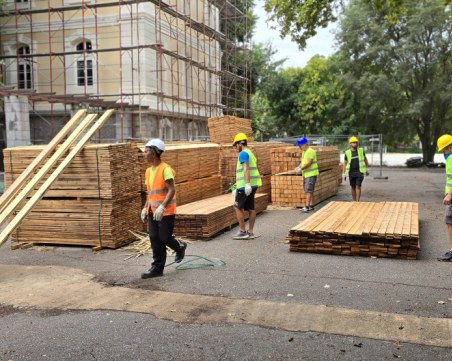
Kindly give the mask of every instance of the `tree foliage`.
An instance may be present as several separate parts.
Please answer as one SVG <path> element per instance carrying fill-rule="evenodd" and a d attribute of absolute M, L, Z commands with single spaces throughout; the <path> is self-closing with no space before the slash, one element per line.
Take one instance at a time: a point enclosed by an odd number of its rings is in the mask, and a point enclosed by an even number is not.
<path fill-rule="evenodd" d="M 357 116 L 358 123 L 369 132 L 383 133 L 392 140 L 403 140 L 416 133 L 423 145 L 424 161 L 432 161 L 435 151 L 435 142 L 447 123 L 451 122 L 452 90 L 452 14 L 444 5 L 442 0 L 404 0 L 406 14 L 399 18 L 397 23 L 388 22 L 387 17 L 389 10 L 384 8 L 378 11 L 365 0 L 351 0 L 344 14 L 338 36 L 342 73 L 341 80 L 351 100 L 352 110 Z"/>
<path fill-rule="evenodd" d="M 276 22 L 280 30 L 280 34 L 282 38 L 289 35 L 299 46 L 302 50 L 306 45 L 306 41 L 317 33 L 317 28 L 324 28 L 331 22 L 336 21 L 338 15 L 348 1 L 342 0 L 265 0 L 265 9 L 269 15 L 269 20 Z M 392 23 L 397 23 L 400 17 L 404 15 L 407 11 L 407 4 L 411 0 L 364 0 L 377 11 L 384 9 L 388 10 L 385 16 L 386 20 Z M 451 4 L 452 0 L 442 0 L 443 6 Z"/>

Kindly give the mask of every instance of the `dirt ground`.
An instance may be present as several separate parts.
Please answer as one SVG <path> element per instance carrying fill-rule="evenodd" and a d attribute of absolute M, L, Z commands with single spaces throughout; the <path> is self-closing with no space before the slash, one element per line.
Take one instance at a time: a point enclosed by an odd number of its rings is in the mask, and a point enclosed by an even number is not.
<path fill-rule="evenodd" d="M 383 168 L 387 180 L 373 179 L 379 170 L 373 171 L 363 184 L 362 201 L 414 201 L 419 203 L 421 251 L 415 261 L 326 255 L 289 252 L 284 240 L 290 228 L 308 216 L 293 208 L 271 207 L 257 218 L 255 231 L 261 236 L 255 240 L 239 241 L 230 239 L 236 228 L 228 230 L 209 241 L 196 241 L 190 244 L 187 253 L 189 269 L 181 270 L 172 265 L 167 267 L 164 277 L 142 281 L 139 274 L 150 266 L 150 256 L 126 259 L 128 252 L 121 249 L 96 252 L 80 247 L 48 247 L 36 246 L 29 249 L 12 251 L 7 244 L 0 249 L 0 333 L 14 335 L 0 344 L 0 360 L 125 360 L 171 359 L 184 360 L 225 360 L 304 359 L 309 360 L 406 358 L 412 360 L 430 359 L 449 360 L 452 343 L 452 263 L 438 262 L 435 258 L 447 250 L 447 232 L 443 221 L 442 190 L 444 186 L 444 170 Z M 317 206 L 321 207 L 333 200 L 351 200 L 349 186 L 342 183 L 338 195 Z M 216 261 L 211 267 L 202 267 L 207 262 L 199 256 Z M 182 340 L 186 347 L 173 343 L 174 339 Z M 22 337 L 30 341 L 25 345 L 19 341 Z M 117 349 L 118 339 L 124 347 Z M 60 349 L 51 346 L 56 343 L 60 344 Z M 76 335 L 70 339 L 66 333 Z"/>

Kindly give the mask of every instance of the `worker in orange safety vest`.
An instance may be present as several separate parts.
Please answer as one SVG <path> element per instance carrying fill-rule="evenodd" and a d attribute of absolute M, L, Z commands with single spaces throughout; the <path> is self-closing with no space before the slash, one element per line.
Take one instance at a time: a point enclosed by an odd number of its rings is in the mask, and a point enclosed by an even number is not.
<path fill-rule="evenodd" d="M 176 195 L 174 182 L 175 176 L 175 171 L 167 164 L 160 159 L 161 155 L 165 150 L 165 145 L 163 141 L 159 139 L 152 139 L 146 143 L 144 152 L 146 161 L 151 165 L 146 171 L 145 176 L 145 181 L 147 192 L 147 198 L 146 203 L 141 213 L 142 222 L 148 221 L 148 228 L 153 256 L 153 261 L 150 269 L 140 276 L 144 279 L 162 276 L 166 261 L 167 256 L 166 251 L 167 246 L 175 251 L 175 263 L 181 262 L 185 255 L 185 250 L 188 245 L 184 242 L 180 242 L 174 237 L 173 233 L 176 211 Z"/>

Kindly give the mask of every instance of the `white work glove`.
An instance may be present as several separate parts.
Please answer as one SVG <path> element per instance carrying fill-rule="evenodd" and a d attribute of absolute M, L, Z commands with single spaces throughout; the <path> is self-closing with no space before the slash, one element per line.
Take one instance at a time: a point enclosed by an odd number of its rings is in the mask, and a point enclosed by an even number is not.
<path fill-rule="evenodd" d="M 245 186 L 245 192 L 246 196 L 249 196 L 252 192 L 252 188 L 250 183 L 246 183 Z"/>
<path fill-rule="evenodd" d="M 144 207 L 141 212 L 141 219 L 143 223 L 145 223 L 147 218 L 146 209 L 146 207 Z"/>
<path fill-rule="evenodd" d="M 300 166 L 299 166 L 295 168 L 295 174 L 298 175 L 302 172 L 302 170 Z"/>
<path fill-rule="evenodd" d="M 158 222 L 162 220 L 165 209 L 163 206 L 164 205 L 159 205 L 159 206 L 153 214 L 153 219 Z"/>

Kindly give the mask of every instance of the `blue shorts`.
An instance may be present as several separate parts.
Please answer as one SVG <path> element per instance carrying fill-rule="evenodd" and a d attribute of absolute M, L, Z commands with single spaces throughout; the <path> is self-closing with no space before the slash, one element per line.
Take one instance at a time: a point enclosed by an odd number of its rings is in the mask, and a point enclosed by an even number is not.
<path fill-rule="evenodd" d="M 304 178 L 303 180 L 304 186 L 304 192 L 307 193 L 313 193 L 314 191 L 317 178 L 317 176 L 313 176 L 313 177 Z"/>

